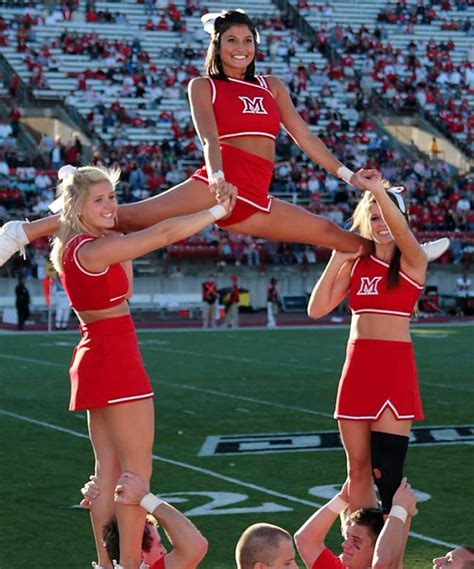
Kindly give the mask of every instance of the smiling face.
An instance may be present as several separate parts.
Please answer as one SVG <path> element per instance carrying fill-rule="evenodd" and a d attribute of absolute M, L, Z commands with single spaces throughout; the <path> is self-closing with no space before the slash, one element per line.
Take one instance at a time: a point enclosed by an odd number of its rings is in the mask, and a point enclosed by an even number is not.
<path fill-rule="evenodd" d="M 341 557 L 342 562 L 344 566 L 350 569 L 362 569 L 367 567 L 371 567 L 374 550 L 374 539 L 367 527 L 353 522 L 347 529 L 346 538 L 342 544 L 343 550 Z"/>
<path fill-rule="evenodd" d="M 255 57 L 255 46 L 254 37 L 249 28 L 245 25 L 234 25 L 220 35 L 220 42 L 219 53 L 225 75 L 240 78 L 244 76 L 248 66 L 251 64 Z"/>
<path fill-rule="evenodd" d="M 371 205 L 368 213 L 369 217 L 370 238 L 376 243 L 384 245 L 392 243 L 394 241 L 392 236 L 382 217 L 379 206 L 375 203 Z"/>
<path fill-rule="evenodd" d="M 102 234 L 107 230 L 113 229 L 115 222 L 117 210 L 117 206 L 116 195 L 112 185 L 109 181 L 102 181 L 90 186 L 87 196 L 85 199 L 80 213 L 83 224 L 94 234 Z"/>

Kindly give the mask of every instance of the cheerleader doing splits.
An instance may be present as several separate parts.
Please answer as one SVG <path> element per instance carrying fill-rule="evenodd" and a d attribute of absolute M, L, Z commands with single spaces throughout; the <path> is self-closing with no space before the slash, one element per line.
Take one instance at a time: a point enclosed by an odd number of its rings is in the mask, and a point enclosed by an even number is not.
<path fill-rule="evenodd" d="M 192 80 L 189 85 L 189 100 L 195 128 L 203 145 L 205 164 L 183 183 L 161 194 L 140 202 L 119 206 L 118 215 L 119 228 L 124 231 L 138 230 L 170 217 L 192 213 L 230 199 L 232 207 L 236 201 L 232 214 L 218 224 L 230 231 L 278 241 L 295 242 L 317 245 L 353 253 L 361 246 L 368 252 L 367 244 L 360 236 L 343 230 L 332 221 L 270 196 L 269 191 L 275 159 L 275 140 L 282 126 L 301 149 L 314 161 L 332 174 L 351 184 L 363 189 L 360 172 L 355 174 L 335 158 L 321 140 L 311 132 L 296 110 L 286 88 L 280 80 L 273 76 L 255 75 L 255 58 L 259 35 L 252 20 L 242 11 L 236 10 L 203 16 L 205 30 L 212 34 L 205 63 L 206 75 Z M 57 218 L 51 217 L 28 224 L 9 222 L 0 233 L 0 266 L 16 251 L 31 240 L 57 232 Z M 449 243 L 446 239 L 436 245 L 431 245 L 430 253 L 434 259 L 446 250 Z M 366 170 L 363 175 L 370 176 L 373 171 Z"/>
<path fill-rule="evenodd" d="M 400 483 L 412 421 L 423 419 L 423 412 L 419 393 L 414 353 L 409 330 L 410 317 L 424 286 L 427 258 L 408 225 L 405 203 L 398 188 L 386 189 L 379 177 L 365 180 L 366 193 L 353 214 L 353 229 L 374 243 L 374 253 L 365 257 L 361 256 L 362 250 L 354 254 L 334 252 L 324 272 L 312 291 L 307 312 L 311 318 L 319 318 L 332 311 L 348 295 L 352 318 L 346 358 L 339 385 L 335 412 L 347 458 L 351 510 L 376 505 L 372 479 L 373 474 L 384 509 L 389 509 L 393 495 Z"/>
<path fill-rule="evenodd" d="M 141 358 L 127 300 L 132 294 L 132 259 L 190 236 L 229 212 L 223 205 L 217 205 L 210 209 L 180 218 L 169 219 L 147 229 L 124 236 L 114 232 L 117 206 L 114 188 L 119 178 L 119 171 L 95 167 L 64 167 L 58 172 L 61 179 L 59 190 L 63 200 L 63 207 L 59 222 L 59 230 L 54 241 L 51 258 L 80 322 L 81 339 L 74 352 L 70 369 L 71 390 L 70 411 L 87 410 L 89 431 L 96 462 L 95 474 L 100 482 L 101 493 L 91 506 L 91 517 L 100 567 L 113 567 L 102 543 L 102 529 L 113 517 L 117 518 L 120 531 L 120 564 L 126 569 L 138 569 L 141 557 L 141 546 L 146 512 L 140 507 L 113 504 L 114 489 L 121 473 L 127 471 L 139 475 L 147 484 L 151 476 L 154 427 L 153 392 Z"/>
<path fill-rule="evenodd" d="M 229 11 L 206 23 L 206 29 L 212 34 L 205 66 L 207 75 L 192 80 L 189 85 L 189 98 L 194 125 L 203 145 L 205 164 L 183 183 L 163 193 L 143 201 L 120 206 L 118 212 L 119 229 L 125 231 L 141 229 L 164 219 L 201 210 L 230 198 L 236 205 L 231 215 L 218 224 L 234 232 L 280 241 L 305 243 L 354 252 L 365 242 L 361 237 L 341 229 L 332 221 L 270 196 L 268 192 L 272 177 L 275 158 L 275 141 L 282 125 L 304 152 L 312 159 L 332 174 L 361 187 L 361 176 L 352 172 L 338 161 L 319 138 L 313 135 L 294 107 L 288 92 L 280 80 L 275 77 L 255 75 L 255 60 L 258 36 L 255 26 L 247 15 L 239 11 Z M 57 231 L 57 219 L 53 217 L 26 224 L 12 221 L 5 226 L 3 237 L 0 241 L 0 264 L 21 246 L 34 239 Z"/>

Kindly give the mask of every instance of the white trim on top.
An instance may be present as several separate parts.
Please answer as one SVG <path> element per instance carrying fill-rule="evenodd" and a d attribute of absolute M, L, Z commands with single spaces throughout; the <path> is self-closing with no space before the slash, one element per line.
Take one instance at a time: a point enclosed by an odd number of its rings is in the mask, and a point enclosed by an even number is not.
<path fill-rule="evenodd" d="M 412 313 L 408 312 L 394 311 L 382 309 L 367 308 L 367 309 L 352 310 L 352 314 L 371 313 L 386 314 L 406 317 L 410 317 Z"/>
<path fill-rule="evenodd" d="M 234 82 L 248 86 L 252 86 L 258 89 L 261 89 L 265 91 L 270 94 L 273 98 L 275 98 L 273 94 L 269 88 L 261 86 L 262 85 L 257 85 L 254 83 L 249 82 L 240 80 L 230 77 L 227 78 L 230 82 Z"/>
<path fill-rule="evenodd" d="M 77 238 L 80 237 L 82 237 L 82 234 L 76 234 L 67 241 L 64 247 L 64 252 L 70 244 L 72 242 Z"/>
<path fill-rule="evenodd" d="M 356 268 L 360 261 L 361 257 L 360 257 L 358 258 L 357 258 L 353 265 L 352 269 L 351 270 L 350 277 L 352 278 L 354 274 Z"/>
<path fill-rule="evenodd" d="M 80 247 L 85 243 L 91 241 L 95 240 L 92 236 L 91 238 L 87 238 L 81 241 L 75 248 L 73 254 L 73 259 L 76 265 L 79 269 L 80 271 L 89 276 L 95 277 L 104 275 L 109 271 L 110 267 L 107 267 L 104 272 L 97 273 L 93 273 L 88 271 L 84 268 L 82 266 L 78 258 L 77 253 Z"/>
<path fill-rule="evenodd" d="M 244 132 L 232 133 L 219 136 L 219 140 L 244 136 L 258 136 L 267 137 L 273 140 L 276 140 L 276 136 L 269 133 L 254 131 L 247 131 L 249 132 Z"/>
<path fill-rule="evenodd" d="M 214 81 L 211 77 L 208 77 L 209 82 L 210 80 L 212 94 L 211 96 L 211 100 L 212 104 L 214 104 L 216 100 L 217 92 L 216 87 Z"/>
<path fill-rule="evenodd" d="M 422 285 L 418 283 L 412 279 L 402 271 L 400 269 L 399 273 L 402 278 L 403 278 L 413 286 L 420 291 L 424 289 L 424 285 Z"/>
<path fill-rule="evenodd" d="M 126 293 L 121 295 L 120 295 L 109 299 L 109 302 L 113 302 L 121 298 L 122 298 L 126 297 Z"/>
<path fill-rule="evenodd" d="M 424 285 L 418 283 L 401 270 L 399 270 L 399 275 L 403 278 L 413 286 L 419 290 L 423 290 L 424 289 Z M 370 257 L 373 261 L 387 268 L 389 268 L 390 265 L 384 261 L 378 258 L 371 254 Z"/>
<path fill-rule="evenodd" d="M 377 420 L 380 416 L 387 406 L 392 410 L 398 420 L 407 420 L 414 419 L 415 415 L 414 413 L 407 415 L 403 415 L 399 414 L 396 408 L 388 398 L 375 415 L 359 416 L 345 415 L 334 412 L 334 418 L 337 419 L 365 420 Z"/>

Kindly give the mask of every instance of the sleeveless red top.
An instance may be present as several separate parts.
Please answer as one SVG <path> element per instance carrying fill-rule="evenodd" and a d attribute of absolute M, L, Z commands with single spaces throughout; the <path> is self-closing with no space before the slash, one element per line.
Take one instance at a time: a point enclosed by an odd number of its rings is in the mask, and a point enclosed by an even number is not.
<path fill-rule="evenodd" d="M 410 317 L 423 290 L 424 286 L 418 283 L 403 272 L 399 272 L 400 278 L 398 287 L 387 288 L 387 279 L 389 264 L 373 255 L 356 259 L 352 269 L 349 290 L 349 306 L 353 314 L 372 313 L 386 314 L 404 317 Z"/>
<path fill-rule="evenodd" d="M 280 123 L 281 119 L 279 108 L 264 76 L 256 76 L 256 83 L 229 78 L 225 80 L 208 78 L 211 85 L 213 107 L 219 136 L 219 140 L 241 136 L 264 136 L 275 140 L 280 130 Z"/>
<path fill-rule="evenodd" d="M 108 267 L 105 271 L 98 273 L 89 272 L 81 265 L 77 254 L 79 249 L 84 243 L 95 240 L 93 236 L 82 234 L 74 237 L 66 244 L 63 255 L 63 271 L 60 278 L 65 290 L 74 309 L 78 311 L 99 310 L 119 305 L 125 300 L 129 287 L 129 282 L 126 274 L 121 264 L 115 264 Z"/>

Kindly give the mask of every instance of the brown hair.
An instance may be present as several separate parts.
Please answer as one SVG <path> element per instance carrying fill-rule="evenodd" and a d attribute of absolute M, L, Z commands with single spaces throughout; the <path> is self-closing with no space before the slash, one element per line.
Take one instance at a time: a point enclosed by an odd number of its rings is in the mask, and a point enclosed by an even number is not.
<path fill-rule="evenodd" d="M 59 183 L 57 189 L 57 196 L 62 198 L 64 202 L 59 220 L 59 229 L 54 239 L 50 257 L 54 267 L 58 273 L 62 273 L 62 257 L 65 245 L 74 234 L 89 233 L 80 217 L 80 210 L 85 201 L 91 186 L 104 181 L 109 181 L 114 189 L 120 178 L 120 169 L 109 169 L 99 166 L 85 166 L 67 174 Z"/>
<path fill-rule="evenodd" d="M 352 223 L 351 230 L 355 230 L 359 232 L 361 236 L 369 239 L 371 238 L 370 221 L 370 209 L 372 205 L 377 203 L 374 197 L 370 192 L 365 192 L 363 197 L 356 207 L 352 217 Z M 389 267 L 387 279 L 387 288 L 394 288 L 398 286 L 399 282 L 399 277 L 401 254 L 400 250 L 395 244 L 395 249 Z M 389 192 L 387 192 L 393 203 L 400 209 L 397 199 Z M 407 214 L 402 212 L 408 224 L 410 222 Z"/>
<path fill-rule="evenodd" d="M 384 525 L 384 518 L 383 511 L 378 508 L 362 508 L 352 513 L 349 518 L 351 522 L 368 528 L 374 542 L 375 542 L 378 536 L 382 530 Z"/>
<path fill-rule="evenodd" d="M 236 10 L 224 11 L 216 18 L 214 24 L 214 29 L 208 49 L 205 64 L 205 71 L 210 78 L 217 79 L 227 79 L 224 72 L 219 52 L 221 43 L 221 38 L 222 34 L 234 26 L 244 26 L 248 27 L 253 36 L 254 40 L 255 49 L 257 49 L 257 30 L 255 24 L 248 15 L 243 12 Z M 255 81 L 255 57 L 247 67 L 244 78 L 247 81 Z"/>
<path fill-rule="evenodd" d="M 120 538 L 117 520 L 114 516 L 103 528 L 103 543 L 111 562 L 112 560 L 120 561 L 120 544 L 119 546 Z M 148 525 L 149 524 L 145 524 L 141 548 L 143 552 L 148 552 L 150 550 L 152 543 L 152 539 Z M 147 522 L 152 523 L 156 526 L 156 520 L 151 516 L 147 516 Z"/>
<path fill-rule="evenodd" d="M 292 541 L 291 535 L 285 530 L 275 525 L 264 523 L 258 523 L 247 528 L 243 533 L 239 539 L 236 548 L 236 561 L 238 569 L 252 569 L 257 562 L 261 562 L 267 565 L 271 566 L 279 552 L 281 540 L 287 539 Z"/>

